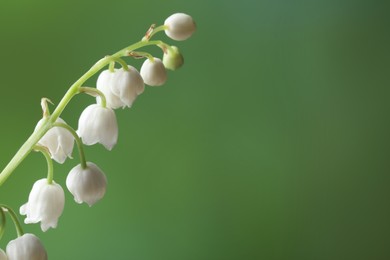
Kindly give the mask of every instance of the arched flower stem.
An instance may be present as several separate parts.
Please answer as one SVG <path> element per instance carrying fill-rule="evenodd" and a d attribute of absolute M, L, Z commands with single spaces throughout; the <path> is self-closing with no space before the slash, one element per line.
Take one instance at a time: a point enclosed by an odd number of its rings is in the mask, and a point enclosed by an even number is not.
<path fill-rule="evenodd" d="M 56 123 L 52 126 L 55 127 L 61 127 L 69 131 L 73 136 L 74 137 L 78 148 L 80 160 L 80 163 L 83 169 L 86 169 L 87 167 L 86 161 L 83 144 L 81 139 L 76 132 L 72 127 L 64 123 Z"/>
<path fill-rule="evenodd" d="M 101 104 L 105 109 L 106 105 L 106 98 L 104 94 L 104 93 L 99 90 L 95 88 L 87 87 L 80 87 L 79 91 L 81 92 L 79 93 L 85 93 L 91 96 L 95 97 L 99 96 L 101 100 Z"/>
<path fill-rule="evenodd" d="M 106 56 L 112 60 L 109 65 L 111 69 L 111 65 L 113 70 L 114 65 L 115 67 L 115 62 L 119 63 L 122 67 L 125 70 L 129 70 L 127 63 L 122 59 L 118 57 L 112 56 Z"/>
<path fill-rule="evenodd" d="M 138 58 L 142 58 L 146 57 L 147 58 L 153 62 L 154 62 L 154 58 L 150 53 L 146 52 L 134 52 L 132 51 L 127 54 L 128 56 L 133 57 L 137 59 Z"/>
<path fill-rule="evenodd" d="M 4 233 L 5 229 L 6 221 L 6 217 L 4 211 L 2 207 L 0 207 L 0 241 Z"/>
<path fill-rule="evenodd" d="M 111 62 L 109 65 L 109 71 L 111 72 L 115 72 L 115 62 Z"/>
<path fill-rule="evenodd" d="M 159 26 L 153 29 L 152 33 L 149 35 L 149 39 L 151 38 L 157 33 L 161 31 L 163 31 L 169 28 L 167 27 L 169 26 L 164 25 L 160 25 L 162 26 Z"/>
<path fill-rule="evenodd" d="M 4 204 L 0 204 L 0 208 L 3 208 L 3 212 L 5 208 L 6 210 L 4 211 L 8 212 L 15 226 L 16 231 L 19 238 L 20 237 L 24 235 L 24 233 L 22 227 L 16 214 L 13 210 L 13 209 L 8 206 Z"/>
<path fill-rule="evenodd" d="M 51 155 L 49 151 L 46 147 L 38 145 L 36 145 L 35 147 L 34 145 L 34 150 L 40 152 L 45 156 L 47 163 L 48 168 L 47 181 L 48 184 L 52 184 L 54 176 L 53 163 L 51 157 Z"/>
<path fill-rule="evenodd" d="M 127 64 L 120 58 L 128 55 L 125 54 L 146 46 L 156 45 L 161 46 L 166 45 L 165 43 L 159 40 L 153 41 L 145 40 L 141 40 L 119 51 L 112 55 L 103 58 L 97 62 L 69 88 L 53 112 L 39 128 L 35 130 L 20 148 L 14 156 L 9 162 L 0 174 L 0 187 L 7 180 L 16 168 L 27 156 L 31 152 L 33 148 L 48 130 L 54 125 L 56 121 L 73 97 L 78 94 L 80 89 L 85 82 L 113 61 L 118 62 L 127 68 Z"/>

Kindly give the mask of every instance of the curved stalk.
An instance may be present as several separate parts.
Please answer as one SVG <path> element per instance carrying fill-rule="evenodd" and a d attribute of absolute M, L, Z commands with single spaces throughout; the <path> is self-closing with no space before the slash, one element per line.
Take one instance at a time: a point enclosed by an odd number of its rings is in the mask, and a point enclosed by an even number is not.
<path fill-rule="evenodd" d="M 5 182 L 15 169 L 27 156 L 32 150 L 33 148 L 45 133 L 49 130 L 51 126 L 50 126 L 48 118 L 47 118 L 46 122 L 42 124 L 42 126 L 34 132 L 20 148 L 11 160 L 3 170 L 0 174 L 0 186 Z"/>
<path fill-rule="evenodd" d="M 86 169 L 87 167 L 86 161 L 83 144 L 80 137 L 78 135 L 74 129 L 70 126 L 64 123 L 55 123 L 54 126 L 57 127 L 61 127 L 67 130 L 72 134 L 75 139 L 76 143 L 78 147 L 80 160 L 81 165 L 82 169 Z"/>
<path fill-rule="evenodd" d="M 9 214 L 11 218 L 14 223 L 15 227 L 18 237 L 23 236 L 24 234 L 22 227 L 16 214 L 13 210 L 13 209 L 8 206 L 4 204 L 0 204 L 0 206 L 1 208 L 5 208 Z"/>
<path fill-rule="evenodd" d="M 0 174 L 0 187 L 7 180 L 16 168 L 26 157 L 32 150 L 33 148 L 46 132 L 51 128 L 73 97 L 79 93 L 79 90 L 84 83 L 102 69 L 113 61 L 118 62 L 123 66 L 121 57 L 126 56 L 127 53 L 146 46 L 155 45 L 167 45 L 163 42 L 159 40 L 155 41 L 142 40 L 121 50 L 110 56 L 107 56 L 103 58 L 96 63 L 69 88 L 53 112 L 39 128 L 35 130 L 21 147 Z"/>
<path fill-rule="evenodd" d="M 163 25 L 160 26 L 155 28 L 154 28 L 152 32 L 149 36 L 149 40 L 151 38 L 157 33 L 161 31 L 163 31 L 169 28 L 167 27 L 169 26 Z"/>
<path fill-rule="evenodd" d="M 47 182 L 48 184 L 52 184 L 54 176 L 53 163 L 50 153 L 46 147 L 38 145 L 36 145 L 35 147 L 34 145 L 34 150 L 35 150 L 42 153 L 44 155 L 47 162 L 48 170 L 47 178 Z"/>
<path fill-rule="evenodd" d="M 6 221 L 6 217 L 4 211 L 2 207 L 0 207 L 0 241 L 4 233 L 5 229 Z"/>
<path fill-rule="evenodd" d="M 79 91 L 81 92 L 79 93 L 85 93 L 91 96 L 95 97 L 99 96 L 101 100 L 101 104 L 105 109 L 106 105 L 106 98 L 104 94 L 104 93 L 99 90 L 95 88 L 87 87 L 80 87 Z"/>

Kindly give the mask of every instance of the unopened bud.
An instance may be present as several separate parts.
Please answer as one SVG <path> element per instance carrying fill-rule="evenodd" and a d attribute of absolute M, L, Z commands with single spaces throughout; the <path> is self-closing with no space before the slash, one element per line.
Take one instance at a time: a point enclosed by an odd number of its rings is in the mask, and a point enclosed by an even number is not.
<path fill-rule="evenodd" d="M 163 63 L 166 69 L 175 70 L 181 67 L 184 63 L 184 59 L 178 48 L 175 46 L 171 46 L 171 47 L 166 49 L 166 53 L 164 53 L 163 58 Z"/>
<path fill-rule="evenodd" d="M 175 13 L 167 18 L 164 23 L 164 24 L 167 28 L 165 31 L 168 37 L 178 41 L 186 40 L 188 38 L 193 34 L 196 29 L 196 25 L 191 16 L 188 15 L 183 13 Z"/>
<path fill-rule="evenodd" d="M 164 84 L 167 79 L 167 75 L 165 67 L 161 60 L 158 58 L 154 57 L 153 60 L 147 59 L 144 62 L 140 70 L 140 73 L 144 81 L 144 83 L 150 86 L 160 86 Z"/>

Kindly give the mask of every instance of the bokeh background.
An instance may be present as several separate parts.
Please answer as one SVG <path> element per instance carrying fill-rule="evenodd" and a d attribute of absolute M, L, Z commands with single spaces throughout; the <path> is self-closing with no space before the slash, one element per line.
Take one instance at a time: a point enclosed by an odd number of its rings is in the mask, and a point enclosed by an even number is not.
<path fill-rule="evenodd" d="M 140 39 L 151 23 L 161 24 L 171 13 L 184 12 L 194 16 L 199 30 L 186 42 L 174 42 L 161 33 L 160 38 L 181 48 L 186 60 L 184 68 L 169 74 L 169 81 L 161 88 L 148 88 L 138 99 L 133 108 L 117 111 L 120 130 L 119 144 L 110 153 L 99 145 L 86 148 L 87 158 L 100 166 L 108 176 L 109 184 L 106 197 L 92 208 L 74 203 L 72 196 L 66 191 L 66 205 L 57 229 L 42 233 L 38 225 L 24 225 L 25 231 L 37 234 L 46 246 L 50 259 L 220 260 L 293 259 L 390 259 L 389 152 L 389 91 L 390 60 L 389 5 L 387 1 L 220 0 L 174 1 L 18 0 L 0 2 L 0 105 L 1 131 L 0 166 L 4 167 L 34 128 L 41 116 L 40 98 L 44 96 L 57 103 L 70 85 L 101 57 L 114 52 Z M 17 210 L 26 201 L 33 183 L 46 175 L 46 164 L 41 154 L 31 154 L 0 189 L 0 202 L 8 204 Z M 82 109 L 94 100 L 81 95 L 73 100 L 61 117 L 75 128 Z M 66 174 L 79 161 L 76 149 L 73 158 L 62 165 L 55 164 L 55 180 L 65 188 Z M 0 244 L 3 249 L 9 240 L 16 237 L 12 224 L 9 220 L 6 233 Z M 127 60 L 139 69 L 141 60 Z M 159 49 L 147 48 L 154 55 L 161 56 Z M 95 86 L 96 77 L 85 85 Z"/>

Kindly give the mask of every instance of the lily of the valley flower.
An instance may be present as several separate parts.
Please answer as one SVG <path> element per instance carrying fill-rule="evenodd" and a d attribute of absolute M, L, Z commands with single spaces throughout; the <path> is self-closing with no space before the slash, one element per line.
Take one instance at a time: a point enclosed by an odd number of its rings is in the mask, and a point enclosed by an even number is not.
<path fill-rule="evenodd" d="M 0 260 L 7 260 L 7 256 L 3 250 L 1 248 L 0 250 Z"/>
<path fill-rule="evenodd" d="M 48 148 L 52 158 L 59 163 L 63 164 L 67 157 L 71 158 L 72 153 L 74 144 L 74 138 L 70 132 L 63 128 L 59 127 L 54 127 L 49 130 L 46 133 L 40 140 L 38 143 L 39 144 Z M 35 129 L 37 129 L 44 123 L 44 119 L 41 119 L 38 123 Z M 65 121 L 59 118 L 55 121 L 58 123 L 65 123 Z"/>
<path fill-rule="evenodd" d="M 9 260 L 47 260 L 48 258 L 46 251 L 40 240 L 35 235 L 27 233 L 20 237 L 16 239 L 9 242 L 6 249 L 7 255 Z M 0 259 L 2 259 L 1 257 L 0 255 Z"/>
<path fill-rule="evenodd" d="M 164 24 L 167 28 L 165 31 L 166 35 L 171 38 L 178 41 L 186 40 L 188 38 L 195 32 L 196 28 L 195 22 L 193 21 L 192 17 L 186 14 L 182 13 L 175 13 L 167 18 L 164 23 Z"/>
<path fill-rule="evenodd" d="M 46 231 L 50 228 L 57 228 L 58 219 L 61 215 L 63 211 L 64 207 L 65 199 L 64 192 L 61 186 L 53 181 L 50 185 L 46 179 L 42 179 L 35 182 L 29 196 L 28 202 L 20 207 L 20 214 L 26 215 L 25 223 L 28 224 L 41 222 L 41 227 L 42 231 Z"/>
<path fill-rule="evenodd" d="M 102 170 L 92 162 L 87 162 L 87 168 L 83 169 L 81 165 L 78 165 L 71 170 L 67 177 L 66 182 L 67 187 L 74 197 L 75 201 L 80 204 L 84 202 L 91 206 L 101 199 L 104 195 L 106 191 L 106 187 L 107 181 L 106 177 Z"/>
<path fill-rule="evenodd" d="M 160 86 L 164 84 L 167 79 L 167 75 L 166 70 L 163 63 L 162 62 L 159 58 L 153 58 L 153 60 L 147 59 L 144 62 L 141 68 L 140 72 L 145 84 L 152 86 Z"/>
<path fill-rule="evenodd" d="M 111 150 L 117 142 L 118 134 L 118 127 L 116 117 L 114 111 L 110 108 L 106 107 L 106 108 L 98 104 L 92 104 L 85 109 L 82 113 L 79 119 L 78 126 L 78 133 L 82 140 L 84 144 L 88 145 L 92 145 L 97 143 L 101 143 L 106 149 Z"/>
<path fill-rule="evenodd" d="M 108 70 L 104 70 L 99 76 L 97 82 L 97 88 L 105 95 L 108 107 L 115 109 L 122 107 L 131 107 L 137 96 L 144 92 L 144 83 L 142 78 L 138 71 L 132 66 L 128 66 L 128 70 L 121 69 L 117 69 L 113 72 Z"/>

